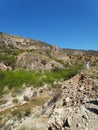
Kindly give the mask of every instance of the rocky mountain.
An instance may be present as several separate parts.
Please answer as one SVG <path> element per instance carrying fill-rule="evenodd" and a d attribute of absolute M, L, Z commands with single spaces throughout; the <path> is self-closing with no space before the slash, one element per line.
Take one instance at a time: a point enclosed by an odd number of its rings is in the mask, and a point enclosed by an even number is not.
<path fill-rule="evenodd" d="M 31 39 L 29 38 L 24 38 L 19 36 L 9 35 L 1 32 L 0 35 L 0 68 L 3 69 L 11 69 L 22 68 L 20 67 L 30 70 L 48 70 L 52 69 L 56 67 L 61 68 L 65 66 L 67 64 L 72 64 L 79 61 L 80 63 L 84 64 L 87 62 L 85 61 L 91 60 L 92 64 L 94 64 L 95 60 L 97 63 L 98 59 L 98 52 L 96 51 L 88 50 L 90 51 L 80 50 L 64 49 L 58 48 L 60 47 L 50 45 L 40 41 Z"/>
<path fill-rule="evenodd" d="M 62 49 L 56 46 L 49 45 L 44 42 L 27 38 L 25 38 L 18 36 L 9 35 L 4 33 L 0 33 L 0 130 L 98 130 L 98 51 L 90 50 L 82 50 Z"/>
<path fill-rule="evenodd" d="M 50 49 L 52 47 L 50 45 L 40 41 L 31 39 L 29 38 L 24 38 L 19 36 L 11 35 L 6 34 L 1 32 L 0 35 L 0 40 L 2 43 L 2 45 L 0 44 L 1 47 L 4 46 L 7 48 L 11 49 L 9 50 L 13 49 L 11 50 L 15 49 L 26 50 L 31 50 L 35 49 L 35 50 L 39 49 L 44 50 Z"/>

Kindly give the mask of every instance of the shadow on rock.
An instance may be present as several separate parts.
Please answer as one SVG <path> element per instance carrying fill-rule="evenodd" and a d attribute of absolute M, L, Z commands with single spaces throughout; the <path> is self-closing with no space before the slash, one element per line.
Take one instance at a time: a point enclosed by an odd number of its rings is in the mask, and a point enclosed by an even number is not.
<path fill-rule="evenodd" d="M 87 103 L 90 103 L 96 105 L 98 105 L 98 101 L 96 100 L 92 100 Z"/>
<path fill-rule="evenodd" d="M 98 109 L 94 108 L 88 108 L 86 109 L 98 115 Z"/>

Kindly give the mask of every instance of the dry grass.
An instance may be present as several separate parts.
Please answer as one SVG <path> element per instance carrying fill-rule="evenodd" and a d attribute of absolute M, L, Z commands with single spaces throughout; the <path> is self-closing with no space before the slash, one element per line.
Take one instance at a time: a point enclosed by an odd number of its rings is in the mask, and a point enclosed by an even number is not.
<path fill-rule="evenodd" d="M 22 113 L 26 111 L 27 109 L 31 109 L 37 106 L 40 106 L 44 104 L 49 98 L 49 96 L 44 96 L 46 95 L 42 96 L 44 95 L 40 96 L 38 96 L 30 100 L 26 103 L 25 104 L 21 104 L 17 105 L 14 107 L 9 108 L 0 112 L 0 115 L 5 115 L 9 113 L 11 113 L 12 109 L 16 109 L 15 108 L 19 109 Z"/>

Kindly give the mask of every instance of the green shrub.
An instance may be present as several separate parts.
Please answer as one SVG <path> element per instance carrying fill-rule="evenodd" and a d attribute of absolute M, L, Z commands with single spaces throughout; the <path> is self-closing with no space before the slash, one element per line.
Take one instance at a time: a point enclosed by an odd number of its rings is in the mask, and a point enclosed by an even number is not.
<path fill-rule="evenodd" d="M 22 116 L 22 114 L 20 110 L 19 109 L 15 109 L 10 113 L 14 116 L 18 116 L 16 117 L 21 118 Z"/>
<path fill-rule="evenodd" d="M 13 99 L 13 103 L 18 103 L 18 99 Z"/>
<path fill-rule="evenodd" d="M 27 109 L 25 112 L 25 116 L 30 116 L 30 112 L 31 113 L 30 109 Z"/>
<path fill-rule="evenodd" d="M 65 67 L 67 68 L 63 68 L 61 69 L 56 67 L 54 70 L 42 72 L 30 71 L 28 71 L 24 69 L 11 70 L 5 71 L 0 71 L 0 93 L 3 93 L 4 87 L 7 86 L 8 86 L 9 90 L 12 90 L 14 88 L 16 90 L 20 89 L 20 87 L 21 89 L 24 83 L 27 86 L 31 86 L 31 85 L 35 87 L 39 87 L 44 85 L 45 84 L 49 84 L 54 85 L 52 84 L 56 81 L 58 81 L 62 79 L 66 80 L 69 79 L 74 76 L 82 69 L 82 65 L 78 64 L 74 64 L 76 65 Z"/>
<path fill-rule="evenodd" d="M 0 62 L 2 62 L 7 65 L 11 66 L 14 70 L 15 67 L 16 59 L 13 55 L 5 54 L 3 55 L 1 55 L 0 58 Z"/>

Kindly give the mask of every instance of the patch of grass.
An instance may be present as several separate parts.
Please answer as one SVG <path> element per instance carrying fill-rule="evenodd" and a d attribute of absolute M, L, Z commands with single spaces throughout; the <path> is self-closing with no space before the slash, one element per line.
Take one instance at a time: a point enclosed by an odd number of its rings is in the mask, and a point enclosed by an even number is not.
<path fill-rule="evenodd" d="M 36 106 L 40 106 L 44 105 L 44 103 L 48 101 L 50 97 L 48 96 L 42 95 L 44 96 L 40 96 L 33 98 L 33 99 L 28 101 L 28 102 L 24 104 L 20 104 L 14 107 L 6 109 L 5 110 L 0 112 L 0 116 L 5 116 L 9 113 L 10 113 L 14 116 L 12 117 L 16 117 L 20 119 L 20 118 L 25 116 L 25 112 L 29 117 L 29 111 L 31 115 L 31 111 L 33 107 L 34 109 Z"/>

